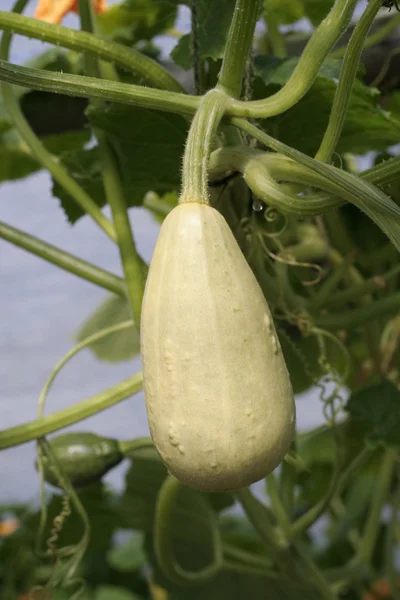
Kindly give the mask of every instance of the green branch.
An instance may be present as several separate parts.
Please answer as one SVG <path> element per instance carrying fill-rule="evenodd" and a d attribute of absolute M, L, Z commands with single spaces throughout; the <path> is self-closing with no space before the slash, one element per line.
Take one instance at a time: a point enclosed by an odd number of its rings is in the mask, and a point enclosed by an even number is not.
<path fill-rule="evenodd" d="M 362 563 L 370 564 L 381 524 L 382 511 L 387 499 L 388 493 L 390 489 L 393 474 L 397 458 L 397 450 L 387 450 L 380 466 L 378 477 L 375 485 L 369 513 L 358 552 L 358 560 Z"/>
<path fill-rule="evenodd" d="M 226 43 L 222 65 L 218 78 L 218 86 L 228 95 L 234 98 L 240 97 L 242 89 L 243 78 L 250 48 L 251 48 L 255 27 L 260 11 L 260 0 L 237 0 L 234 11 L 233 16 Z"/>
<path fill-rule="evenodd" d="M 41 258 L 54 265 L 83 279 L 110 291 L 120 296 L 126 297 L 126 292 L 125 283 L 123 279 L 77 257 L 22 231 L 0 221 L 0 238 Z"/>
<path fill-rule="evenodd" d="M 231 122 L 243 131 L 277 152 L 283 154 L 311 170 L 308 176 L 305 170 L 300 170 L 300 176 L 304 177 L 304 181 L 309 180 L 317 175 L 321 177 L 314 179 L 322 189 L 328 190 L 331 194 L 339 196 L 352 203 L 364 212 L 385 232 L 397 250 L 400 250 L 400 208 L 385 194 L 380 190 L 364 180 L 330 165 L 324 164 L 277 140 L 245 120 L 234 118 Z M 297 197 L 293 195 L 293 201 L 298 201 Z M 274 161 L 274 154 L 270 157 Z"/>
<path fill-rule="evenodd" d="M 40 20 L 11 13 L 0 11 L 0 30 L 7 30 L 13 33 L 37 39 L 91 55 L 112 62 L 116 65 L 140 75 L 156 87 L 176 92 L 185 92 L 182 87 L 168 71 L 155 61 L 132 48 L 128 48 L 115 42 L 111 42 L 86 32 L 70 29 L 60 25 L 47 23 Z"/>
<path fill-rule="evenodd" d="M 269 6 L 271 5 L 267 2 L 265 3 L 264 18 L 267 28 L 267 36 L 268 46 L 271 51 L 273 56 L 279 58 L 287 58 L 287 51 L 285 42 L 284 37 L 281 32 L 279 28 L 279 22 L 274 13 L 274 9 Z"/>
<path fill-rule="evenodd" d="M 14 65 L 0 59 L 0 80 L 32 89 L 80 97 L 93 98 L 130 105 L 139 106 L 149 109 L 159 110 L 187 115 L 193 114 L 197 109 L 201 101 L 200 97 L 154 89 L 132 84 L 119 83 L 78 75 L 63 74 Z"/>
<path fill-rule="evenodd" d="M 371 321 L 382 318 L 386 318 L 400 310 L 400 291 L 385 298 L 375 301 L 371 304 L 358 308 L 352 310 L 342 311 L 314 317 L 313 321 L 316 326 L 323 329 L 337 330 L 342 329 L 352 329 L 363 326 Z"/>
<path fill-rule="evenodd" d="M 273 515 L 267 506 L 263 504 L 254 496 L 249 488 L 244 488 L 237 491 L 235 494 L 241 505 L 248 519 L 255 529 L 264 543 L 276 553 L 279 553 L 286 548 L 286 543 L 279 532 L 274 526 Z"/>
<path fill-rule="evenodd" d="M 0 431 L 0 450 L 23 444 L 50 434 L 81 421 L 87 418 L 111 407 L 137 393 L 142 387 L 143 381 L 142 374 L 139 373 L 100 393 L 63 410 L 34 421 L 5 430 Z"/>
<path fill-rule="evenodd" d="M 398 28 L 400 24 L 400 14 L 389 17 L 387 22 L 366 38 L 364 45 L 364 50 L 372 47 L 378 44 L 387 38 L 390 33 Z M 346 47 L 341 47 L 334 51 L 329 55 L 333 58 L 339 58 L 343 57 L 346 51 Z"/>
<path fill-rule="evenodd" d="M 341 135 L 349 104 L 351 95 L 365 40 L 376 16 L 381 7 L 381 0 L 370 0 L 366 9 L 355 27 L 348 45 L 346 51 L 340 73 L 339 80 L 336 90 L 328 123 L 322 142 L 315 158 L 323 162 L 329 162 Z"/>
<path fill-rule="evenodd" d="M 253 118 L 267 118 L 284 112 L 293 106 L 304 96 L 311 86 L 322 64 L 335 44 L 347 28 L 354 10 L 357 0 L 336 0 L 330 12 L 314 32 L 303 52 L 291 76 L 285 85 L 275 94 L 265 99 L 247 102 L 231 99 L 227 112 L 233 116 Z"/>
<path fill-rule="evenodd" d="M 102 168 L 102 177 L 108 205 L 110 206 L 126 285 L 127 297 L 132 318 L 138 330 L 140 326 L 142 301 L 144 290 L 144 280 L 141 262 L 135 244 L 129 219 L 127 202 L 122 184 L 117 161 L 110 141 L 104 131 L 93 129 L 98 141 Z M 94 76 L 98 73 L 100 77 L 108 76 L 118 78 L 113 66 L 87 56 L 86 65 L 87 74 Z M 80 0 L 79 7 L 82 28 L 89 32 L 93 32 L 94 22 L 90 0 Z"/>
<path fill-rule="evenodd" d="M 187 571 L 178 564 L 174 556 L 173 546 L 174 528 L 174 510 L 178 503 L 179 492 L 185 488 L 173 475 L 168 475 L 164 481 L 158 494 L 155 511 L 154 530 L 154 549 L 159 564 L 165 575 L 172 581 L 181 586 L 200 585 L 212 580 L 223 567 L 223 547 L 216 514 L 204 496 L 198 494 L 196 504 L 200 502 L 208 519 L 208 523 L 212 540 L 213 558 L 211 563 L 199 570 L 193 571 Z"/>
<path fill-rule="evenodd" d="M 14 126 L 22 138 L 26 143 L 33 155 L 43 167 L 47 169 L 53 177 L 71 196 L 76 203 L 82 208 L 84 212 L 89 214 L 98 226 L 115 242 L 115 232 L 113 226 L 105 216 L 91 197 L 76 182 L 62 165 L 58 159 L 56 160 L 52 155 L 45 147 L 33 131 L 23 114 L 21 110 L 18 102 L 14 95 L 11 85 L 3 82 L 0 87 L 3 100 L 7 111 Z M 4 32 L 1 38 L 0 47 L 0 57 L 3 59 L 8 59 L 12 36 L 10 32 Z M 18 0 L 15 6 L 15 11 L 19 12 L 23 10 L 28 0 Z"/>

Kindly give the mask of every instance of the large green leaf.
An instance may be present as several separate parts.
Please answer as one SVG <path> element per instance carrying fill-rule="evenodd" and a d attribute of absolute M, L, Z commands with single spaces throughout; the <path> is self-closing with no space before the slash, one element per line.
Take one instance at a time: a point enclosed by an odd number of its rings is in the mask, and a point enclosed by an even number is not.
<path fill-rule="evenodd" d="M 326 17 L 329 11 L 332 7 L 334 3 L 334 0 L 302 0 L 304 5 L 304 12 L 306 17 L 308 17 L 312 24 L 316 26 Z"/>
<path fill-rule="evenodd" d="M 86 119 L 84 112 L 87 105 L 87 99 L 76 98 L 44 92 L 32 91 L 17 86 L 14 90 L 15 97 L 19 101 L 22 112 L 33 130 L 49 151 L 56 155 L 69 151 L 82 148 L 89 140 L 91 135 L 90 131 L 86 126 Z M 32 155 L 29 149 L 13 126 L 0 95 L 0 181 L 21 179 L 43 168 Z M 74 54 L 65 52 L 59 49 L 52 49 L 39 55 L 26 63 L 31 67 L 47 70 L 67 72 L 74 72 Z"/>
<path fill-rule="evenodd" d="M 155 450 L 133 458 L 131 467 L 127 473 L 125 491 L 121 499 L 120 513 L 126 527 L 151 532 L 153 527 L 155 505 L 158 492 L 168 472 L 155 451 Z M 233 504 L 233 497 L 229 494 L 204 494 L 216 510 L 221 510 Z M 191 533 L 179 525 L 177 535 L 187 541 L 191 539 Z M 185 487 L 185 491 L 181 496 L 185 505 L 185 499 L 192 491 Z"/>
<path fill-rule="evenodd" d="M 98 359 L 110 362 L 118 362 L 125 361 L 137 355 L 140 351 L 139 334 L 137 329 L 132 323 L 132 327 L 109 335 L 89 346 L 90 349 Z M 77 342 L 79 342 L 92 335 L 104 329 L 131 319 L 130 312 L 126 298 L 114 295 L 110 295 L 83 324 L 76 335 Z"/>
<path fill-rule="evenodd" d="M 262 81 L 266 86 L 271 85 L 276 85 L 283 86 L 292 74 L 299 60 L 298 57 L 291 57 L 283 59 L 270 56 L 258 55 L 254 61 L 254 72 Z M 340 59 L 327 58 L 323 63 L 317 75 L 318 78 L 321 78 L 333 80 L 339 76 L 342 63 Z"/>
<path fill-rule="evenodd" d="M 98 23 L 100 31 L 103 35 L 110 36 L 114 39 L 122 43 L 132 44 L 142 40 L 150 40 L 155 36 L 164 33 L 168 28 L 173 27 L 177 14 L 177 8 L 178 2 L 175 0 L 125 0 L 124 2 L 112 6 L 104 13 L 98 16 Z"/>
<path fill-rule="evenodd" d="M 333 0 L 264 0 L 265 13 L 271 12 L 279 24 L 291 24 L 296 22 L 303 18 L 308 18 L 314 26 L 317 26 L 320 22 L 328 13 L 333 4 Z"/>
<path fill-rule="evenodd" d="M 310 90 L 295 106 L 283 113 L 264 122 L 265 129 L 285 143 L 310 155 L 315 154 L 323 137 L 328 121 L 337 85 L 335 81 L 339 73 L 340 61 L 328 59 L 324 64 Z M 379 104 L 379 92 L 363 84 L 361 80 L 356 79 L 353 89 L 344 127 L 336 149 L 338 153 L 364 154 L 372 150 L 379 151 L 397 143 L 400 138 L 400 119 L 397 118 L 397 114 L 382 110 Z M 281 59 L 256 58 L 256 68 L 257 78 L 254 86 L 255 96 L 259 98 L 268 96 L 274 93 L 287 81 L 297 62 L 297 58 Z M 304 123 L 307 127 L 307 135 L 304 135 Z"/>
<path fill-rule="evenodd" d="M 267 22 L 268 21 L 269 12 L 279 24 L 291 24 L 301 19 L 305 16 L 304 9 L 304 4 L 303 0 L 264 0 L 264 10 Z"/>
<path fill-rule="evenodd" d="M 204 59 L 209 58 L 216 60 L 222 57 L 226 42 L 235 4 L 235 0 L 201 0 L 197 5 L 198 35 L 198 44 L 199 58 Z M 187 70 L 193 66 L 193 62 L 190 35 L 184 35 L 172 51 L 171 56 L 176 64 Z"/>
<path fill-rule="evenodd" d="M 140 205 L 149 190 L 161 195 L 178 190 L 180 186 L 181 165 L 188 124 L 181 116 L 143 109 L 113 105 L 107 105 L 102 108 L 88 108 L 88 114 L 92 125 L 106 133 L 115 150 L 124 189 L 129 206 Z M 102 208 L 106 202 L 102 179 L 102 167 L 98 147 L 66 153 L 62 157 L 62 162 L 72 176 Z M 62 205 L 70 222 L 74 223 L 84 214 L 82 210 L 65 191 L 55 181 L 52 193 L 61 199 Z"/>
<path fill-rule="evenodd" d="M 346 408 L 352 418 L 353 422 L 358 423 L 365 427 L 366 431 L 366 438 L 367 442 L 373 445 L 379 444 L 389 447 L 400 447 L 400 392 L 394 384 L 388 380 L 382 380 L 381 383 L 355 393 L 351 395 L 347 403 Z"/>

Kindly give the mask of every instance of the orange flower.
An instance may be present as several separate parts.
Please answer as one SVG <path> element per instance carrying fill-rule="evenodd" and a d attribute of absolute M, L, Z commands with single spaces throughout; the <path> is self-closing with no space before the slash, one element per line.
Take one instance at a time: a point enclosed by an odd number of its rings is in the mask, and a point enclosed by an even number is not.
<path fill-rule="evenodd" d="M 10 519 L 6 520 L 0 521 L 0 537 L 5 537 L 12 534 L 15 531 L 19 528 L 20 524 L 20 522 L 16 519 Z"/>
<path fill-rule="evenodd" d="M 39 0 L 34 16 L 39 19 L 52 23 L 61 23 L 62 19 L 68 12 L 73 11 L 77 13 L 79 12 L 78 5 L 78 0 Z M 95 12 L 99 14 L 103 13 L 107 8 L 106 0 L 91 0 Z"/>

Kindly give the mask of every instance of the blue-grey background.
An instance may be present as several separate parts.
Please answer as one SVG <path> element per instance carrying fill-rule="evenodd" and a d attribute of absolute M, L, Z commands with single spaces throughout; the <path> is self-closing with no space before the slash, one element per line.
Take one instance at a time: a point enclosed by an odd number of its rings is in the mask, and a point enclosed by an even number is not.
<path fill-rule="evenodd" d="M 106 296 L 106 292 L 35 257 L 0 240 L 0 430 L 36 418 L 38 396 L 42 386 L 56 362 L 73 346 L 73 333 Z M 51 180 L 47 173 L 41 172 L 22 181 L 0 184 L 0 219 L 115 273 L 121 273 L 117 251 L 115 247 L 86 216 L 73 227 L 68 224 L 57 200 L 51 196 Z M 98 362 L 86 349 L 76 357 L 58 377 L 49 397 L 47 412 L 57 411 L 103 390 L 140 369 L 140 359 L 115 365 Z M 38 496 L 38 477 L 33 466 L 35 452 L 33 442 L 0 453 L 0 503 L 15 501 L 36 501 Z M 105 435 L 120 438 L 129 438 L 148 434 L 143 394 L 138 395 L 71 428 L 75 430 L 92 430 Z M 138 248 L 145 260 L 149 261 L 157 237 L 158 225 L 144 209 L 133 209 L 130 215 Z M 297 400 L 298 423 L 301 430 L 322 422 L 321 406 L 317 394 L 311 392 Z M 48 47 L 40 42 L 16 36 L 13 43 L 12 60 L 20 64 Z M 127 465 L 123 464 L 106 478 L 112 486 L 120 487 Z M 178 24 L 180 30 L 188 30 L 188 12 L 182 9 Z M 65 26 L 76 27 L 78 22 L 76 15 L 69 15 L 64 22 Z M 0 10 L 10 10 L 13 0 L 0 0 Z M 173 46 L 174 41 L 165 37 L 161 43 L 167 52 Z M 33 15 L 35 2 L 30 2 L 26 14 Z"/>

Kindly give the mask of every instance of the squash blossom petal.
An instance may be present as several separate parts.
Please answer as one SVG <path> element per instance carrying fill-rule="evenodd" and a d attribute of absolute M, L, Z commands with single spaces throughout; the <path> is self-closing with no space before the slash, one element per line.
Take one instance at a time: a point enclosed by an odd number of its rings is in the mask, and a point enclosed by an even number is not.
<path fill-rule="evenodd" d="M 35 18 L 52 23 L 60 23 L 66 14 L 71 11 L 78 13 L 79 11 L 78 4 L 78 0 L 39 0 L 34 14 Z M 98 14 L 103 13 L 107 8 L 107 4 L 106 0 L 91 0 L 94 10 Z"/>

